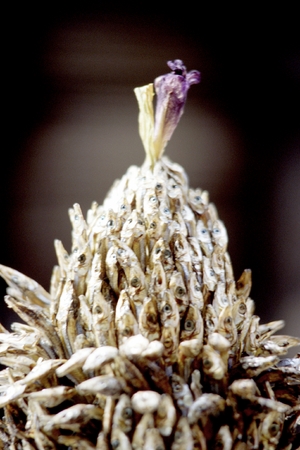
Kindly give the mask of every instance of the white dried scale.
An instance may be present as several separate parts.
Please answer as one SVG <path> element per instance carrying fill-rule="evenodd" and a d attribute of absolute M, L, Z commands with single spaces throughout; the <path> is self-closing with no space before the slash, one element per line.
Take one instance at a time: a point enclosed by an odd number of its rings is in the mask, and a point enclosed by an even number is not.
<path fill-rule="evenodd" d="M 282 359 L 288 348 L 299 345 L 300 339 L 274 334 L 285 324 L 280 320 L 263 325 L 254 313 L 254 302 L 249 296 L 251 285 L 251 273 L 248 269 L 235 281 L 227 247 L 226 229 L 206 191 L 190 188 L 183 168 L 161 155 L 182 114 L 189 86 L 200 81 L 199 71 L 188 72 L 180 59 L 168 63 L 171 73 L 155 80 L 157 99 L 155 118 L 152 105 L 153 84 L 135 90 L 140 108 L 140 133 L 148 156 L 142 168 L 130 167 L 125 175 L 114 183 L 103 205 L 93 203 L 85 221 L 78 203 L 69 211 L 72 227 L 72 249 L 69 255 L 59 240 L 55 242 L 58 264 L 52 272 L 50 294 L 28 277 L 8 267 L 0 266 L 0 273 L 8 285 L 5 301 L 25 323 L 12 323 L 10 332 L 0 325 L 0 363 L 7 367 L 0 372 L 0 448 L 13 450 L 72 449 L 127 450 L 286 449 L 297 448 L 299 429 L 300 357 Z"/>

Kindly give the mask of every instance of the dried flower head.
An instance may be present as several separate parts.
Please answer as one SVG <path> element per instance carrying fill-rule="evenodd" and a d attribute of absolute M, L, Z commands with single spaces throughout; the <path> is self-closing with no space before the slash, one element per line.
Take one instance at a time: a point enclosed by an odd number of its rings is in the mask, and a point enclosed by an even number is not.
<path fill-rule="evenodd" d="M 143 167 L 130 167 L 121 180 L 117 179 L 101 207 L 94 201 L 85 219 L 78 204 L 69 210 L 72 227 L 72 248 L 69 255 L 60 241 L 54 241 L 58 264 L 53 270 L 49 293 L 34 281 L 13 269 L 0 265 L 0 274 L 8 283 L 6 302 L 25 323 L 12 323 L 10 332 L 0 325 L 0 363 L 6 367 L 0 373 L 0 405 L 3 417 L 0 422 L 0 450 L 80 449 L 117 450 L 268 449 L 293 450 L 299 433 L 300 357 L 280 359 L 289 348 L 300 344 L 300 339 L 275 333 L 285 324 L 280 320 L 263 325 L 254 313 L 254 301 L 249 297 L 251 286 L 251 271 L 246 269 L 236 282 L 227 249 L 228 239 L 226 229 L 206 191 L 190 188 L 183 168 L 161 155 L 182 114 L 188 88 L 200 80 L 199 71 L 188 72 L 180 59 L 167 63 L 173 72 L 158 78 L 155 83 L 157 102 L 155 118 L 153 111 L 153 84 L 135 90 L 140 108 L 140 131 L 147 157 Z"/>

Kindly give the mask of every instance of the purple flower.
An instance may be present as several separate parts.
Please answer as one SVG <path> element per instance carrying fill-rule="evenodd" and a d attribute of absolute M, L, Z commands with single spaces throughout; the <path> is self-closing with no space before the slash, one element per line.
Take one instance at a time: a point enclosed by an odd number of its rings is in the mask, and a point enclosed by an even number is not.
<path fill-rule="evenodd" d="M 200 82 L 200 72 L 195 70 L 187 72 L 186 68 L 181 60 L 176 60 L 174 61 L 168 61 L 168 65 L 172 71 L 171 73 L 155 78 L 154 85 L 157 96 L 154 130 L 154 141 L 159 148 L 160 146 L 162 151 L 169 140 L 178 123 L 183 112 L 188 90 L 192 84 L 196 84 Z"/>

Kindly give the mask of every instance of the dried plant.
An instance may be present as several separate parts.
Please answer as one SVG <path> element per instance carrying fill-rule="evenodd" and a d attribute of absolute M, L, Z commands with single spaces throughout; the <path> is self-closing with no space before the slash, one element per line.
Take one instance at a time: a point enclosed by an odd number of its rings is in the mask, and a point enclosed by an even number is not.
<path fill-rule="evenodd" d="M 261 324 L 258 316 L 254 314 L 254 301 L 249 297 L 251 286 L 251 271 L 246 269 L 236 282 L 227 248 L 228 239 L 226 229 L 206 191 L 190 188 L 184 169 L 161 155 L 181 116 L 189 86 L 200 81 L 199 71 L 188 72 L 180 59 L 168 64 L 172 72 L 155 80 L 157 103 L 155 115 L 152 106 L 153 84 L 135 90 L 140 108 L 140 133 L 148 157 L 142 167 L 130 167 L 125 175 L 114 183 L 102 206 L 93 203 L 85 221 L 78 203 L 69 212 L 73 229 L 71 254 L 67 252 L 60 241 L 55 241 L 58 265 L 54 266 L 49 293 L 33 280 L 11 268 L 0 266 L 0 273 L 8 285 L 5 301 L 25 323 L 12 323 L 10 332 L 0 325 L 0 363 L 6 367 L 0 374 L 0 405 L 3 415 L 0 425 L 0 449 L 104 449 L 129 450 L 286 449 L 296 448 L 299 429 L 300 357 L 281 359 L 290 347 L 299 345 L 300 339 L 274 334 L 285 325 L 282 320 Z"/>

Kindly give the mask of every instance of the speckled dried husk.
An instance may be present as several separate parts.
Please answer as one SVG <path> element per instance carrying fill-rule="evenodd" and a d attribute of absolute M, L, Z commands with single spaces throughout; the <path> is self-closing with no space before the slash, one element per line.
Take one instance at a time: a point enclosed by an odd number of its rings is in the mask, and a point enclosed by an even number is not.
<path fill-rule="evenodd" d="M 72 225 L 72 249 L 69 255 L 59 240 L 55 242 L 58 264 L 52 272 L 50 294 L 34 281 L 12 269 L 0 265 L 0 273 L 9 285 L 5 301 L 25 323 L 13 323 L 9 332 L 0 325 L 0 363 L 8 367 L 0 372 L 0 406 L 3 418 L 0 423 L 0 449 L 115 449 L 119 450 L 266 449 L 296 449 L 296 436 L 299 432 L 300 358 L 282 359 L 288 348 L 300 344 L 300 339 L 273 334 L 285 325 L 281 320 L 262 325 L 254 312 L 254 302 L 249 296 L 251 285 L 251 272 L 247 270 L 235 281 L 227 247 L 226 229 L 206 191 L 189 188 L 187 177 L 182 167 L 162 156 L 153 162 L 146 161 L 142 168 L 130 167 L 122 179 L 115 182 L 102 206 L 93 203 L 85 221 L 78 203 L 69 211 Z"/>

